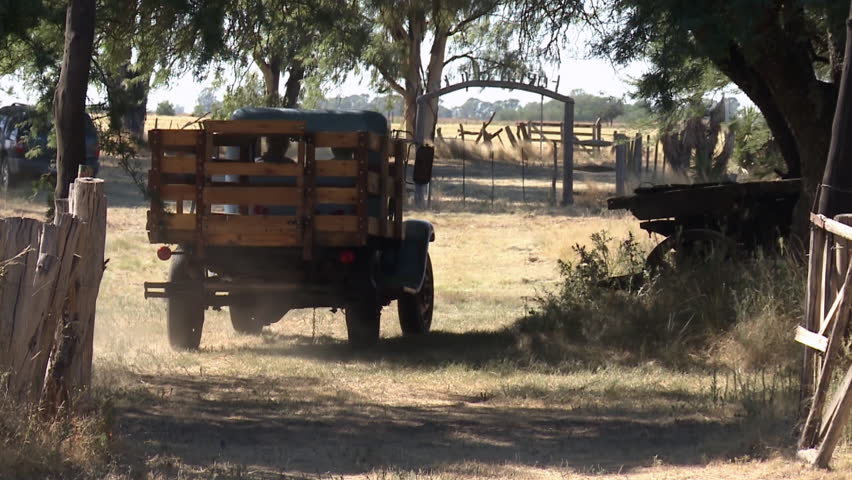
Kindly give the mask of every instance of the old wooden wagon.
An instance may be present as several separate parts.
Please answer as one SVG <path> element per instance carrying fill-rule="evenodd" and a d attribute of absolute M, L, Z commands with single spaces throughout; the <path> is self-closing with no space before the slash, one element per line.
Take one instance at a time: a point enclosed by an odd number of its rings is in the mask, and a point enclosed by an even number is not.
<path fill-rule="evenodd" d="M 676 184 L 637 188 L 634 195 L 608 199 L 608 208 L 612 210 L 627 209 L 639 220 L 641 229 L 666 237 L 649 254 L 647 262 L 650 267 L 660 266 L 672 252 L 689 255 L 700 252 L 729 255 L 736 249 L 753 250 L 759 248 L 772 249 L 777 247 L 779 238 L 785 238 L 790 231 L 793 210 L 798 199 L 801 187 L 801 179 L 739 183 L 730 182 L 683 185 Z"/>

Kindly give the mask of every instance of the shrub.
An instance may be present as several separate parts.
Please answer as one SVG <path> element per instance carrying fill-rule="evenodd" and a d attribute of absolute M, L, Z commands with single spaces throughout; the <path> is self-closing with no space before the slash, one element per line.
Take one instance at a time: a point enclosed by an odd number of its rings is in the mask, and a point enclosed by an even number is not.
<path fill-rule="evenodd" d="M 798 262 L 785 256 L 756 255 L 731 261 L 711 260 L 691 263 L 673 271 L 653 275 L 643 269 L 643 251 L 631 235 L 612 249 L 612 240 L 602 233 L 593 236 L 592 248 L 573 246 L 577 261 L 560 263 L 561 282 L 558 290 L 539 296 L 534 309 L 518 326 L 521 337 L 546 332 L 537 348 L 544 350 L 567 341 L 596 345 L 621 350 L 637 359 L 658 359 L 677 365 L 699 362 L 716 367 L 758 372 L 770 369 L 774 371 L 794 368 L 798 359 L 790 331 L 800 318 L 804 284 L 804 269 Z"/>
<path fill-rule="evenodd" d="M 167 101 L 163 101 L 158 104 L 156 110 L 156 115 L 169 116 L 174 116 L 176 113 L 176 108 L 171 102 Z"/>

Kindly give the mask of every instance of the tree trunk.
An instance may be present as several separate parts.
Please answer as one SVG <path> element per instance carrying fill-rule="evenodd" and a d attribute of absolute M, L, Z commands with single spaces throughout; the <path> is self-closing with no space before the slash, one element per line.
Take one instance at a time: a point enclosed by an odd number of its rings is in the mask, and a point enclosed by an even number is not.
<path fill-rule="evenodd" d="M 436 26 L 436 30 L 433 34 L 433 39 L 428 66 L 425 93 L 436 91 L 440 89 L 444 66 L 447 41 L 447 33 Z M 437 124 L 438 116 L 439 98 L 434 96 L 424 107 L 427 109 L 424 117 L 426 124 L 425 130 L 426 134 L 424 140 L 430 141 L 434 140 L 435 129 Z"/>
<path fill-rule="evenodd" d="M 403 128 L 406 132 L 408 139 L 413 137 L 416 120 L 416 109 L 417 111 L 416 98 L 422 93 L 421 58 L 421 46 L 424 38 L 425 24 L 425 19 L 421 18 L 410 18 L 407 42 L 408 46 L 407 67 L 404 82 L 404 117 L 405 123 Z"/>
<path fill-rule="evenodd" d="M 293 60 L 288 69 L 288 77 L 285 86 L 284 101 L 283 106 L 287 108 L 296 108 L 301 90 L 301 85 L 306 73 L 303 63 L 299 60 Z"/>
<path fill-rule="evenodd" d="M 279 90 L 281 74 L 281 62 L 278 57 L 272 56 L 267 62 L 261 54 L 255 53 L 254 58 L 256 64 L 261 71 L 264 81 L 265 94 L 266 96 L 265 103 L 267 107 L 279 107 L 281 104 Z"/>
<path fill-rule="evenodd" d="M 137 69 L 131 67 L 128 72 L 127 81 L 124 83 L 129 83 L 129 88 L 127 88 L 125 93 L 127 102 L 124 106 L 124 110 L 122 114 L 121 121 L 122 128 L 130 133 L 134 139 L 140 140 L 144 137 L 145 123 L 147 115 L 147 104 L 151 77 L 149 73 L 131 77 L 132 72 Z"/>
<path fill-rule="evenodd" d="M 95 0 L 70 0 L 66 15 L 64 54 L 59 81 L 54 96 L 54 117 L 56 133 L 56 149 L 57 181 L 54 194 L 57 201 L 67 200 L 69 186 L 76 176 L 78 166 L 85 160 L 85 103 L 93 48 L 95 13 Z"/>
<path fill-rule="evenodd" d="M 852 76 L 849 71 L 852 67 L 852 6 L 850 6 L 849 20 L 847 22 L 847 33 L 845 51 L 845 59 L 843 63 L 838 97 L 832 125 L 832 132 L 825 170 L 821 187 L 818 193 L 818 205 L 817 212 L 832 218 L 839 214 L 852 212 L 852 148 L 852 137 L 848 134 L 852 129 Z"/>

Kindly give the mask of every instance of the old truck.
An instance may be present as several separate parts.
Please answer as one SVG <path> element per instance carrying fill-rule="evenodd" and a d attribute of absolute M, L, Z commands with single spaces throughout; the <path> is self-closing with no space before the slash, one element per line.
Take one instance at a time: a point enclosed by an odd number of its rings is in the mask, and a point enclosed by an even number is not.
<path fill-rule="evenodd" d="M 435 237 L 432 224 L 422 220 L 403 220 L 407 158 L 411 145 L 405 140 L 392 138 L 385 116 L 374 112 L 310 111 L 248 107 L 234 112 L 231 120 L 203 122 L 201 130 L 150 130 L 151 167 L 148 178 L 151 201 L 146 224 L 150 243 L 163 245 L 157 251 L 158 258 L 171 261 L 168 282 L 145 282 L 145 297 L 167 299 L 167 331 L 171 346 L 178 349 L 199 348 L 206 309 L 228 307 L 232 326 L 239 333 L 258 334 L 264 326 L 277 322 L 291 309 L 321 307 L 344 310 L 349 343 L 356 347 L 368 347 L 379 341 L 381 309 L 396 300 L 402 332 L 406 335 L 426 334 L 431 328 L 434 296 L 432 267 L 428 247 Z M 414 177 L 421 183 L 431 176 L 432 149 L 423 145 L 415 151 Z"/>

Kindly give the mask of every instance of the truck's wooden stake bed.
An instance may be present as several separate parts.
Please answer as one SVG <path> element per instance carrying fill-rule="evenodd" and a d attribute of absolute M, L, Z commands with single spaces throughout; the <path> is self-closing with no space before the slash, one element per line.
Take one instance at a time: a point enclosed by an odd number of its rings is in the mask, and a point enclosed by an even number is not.
<path fill-rule="evenodd" d="M 362 346 L 377 342 L 381 308 L 397 298 L 403 333 L 427 333 L 431 324 L 433 293 L 428 243 L 434 239 L 432 225 L 422 221 L 402 221 L 407 143 L 389 138 L 386 118 L 375 112 L 304 111 L 280 109 L 241 109 L 229 121 L 205 121 L 201 130 L 151 130 L 148 137 L 152 155 L 149 185 L 151 200 L 147 226 L 150 243 L 179 245 L 176 250 L 161 246 L 157 256 L 173 261 L 168 283 L 145 283 L 145 297 L 163 297 L 168 299 L 168 331 L 171 344 L 177 348 L 198 348 L 206 306 L 228 306 L 234 328 L 241 333 L 256 333 L 295 307 L 345 307 L 350 344 Z"/>

